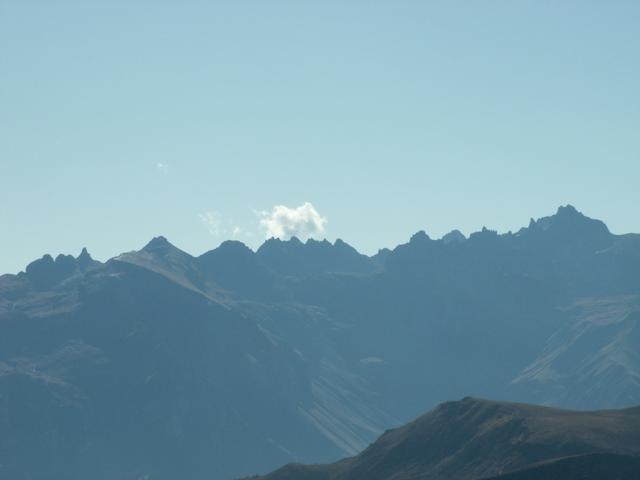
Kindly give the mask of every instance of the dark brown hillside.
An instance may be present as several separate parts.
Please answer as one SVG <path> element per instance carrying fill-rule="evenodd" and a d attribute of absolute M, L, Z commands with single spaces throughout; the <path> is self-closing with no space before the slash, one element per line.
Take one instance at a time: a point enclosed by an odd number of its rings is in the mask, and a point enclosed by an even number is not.
<path fill-rule="evenodd" d="M 589 454 L 558 459 L 517 471 L 491 478 L 486 480 L 637 480 L 640 476 L 640 457 L 635 457 L 611 454 Z"/>
<path fill-rule="evenodd" d="M 386 433 L 359 455 L 325 467 L 290 465 L 262 478 L 266 480 L 376 480 L 444 479 L 467 480 L 484 478 L 522 469 L 545 461 L 579 455 L 602 453 L 640 455 L 640 409 L 581 412 L 522 404 L 464 398 L 460 401 L 444 403 L 415 421 Z"/>

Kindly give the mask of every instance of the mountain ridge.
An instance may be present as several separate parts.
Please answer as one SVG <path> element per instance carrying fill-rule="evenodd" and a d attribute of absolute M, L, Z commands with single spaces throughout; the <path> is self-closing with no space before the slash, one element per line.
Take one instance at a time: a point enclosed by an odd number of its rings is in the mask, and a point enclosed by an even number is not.
<path fill-rule="evenodd" d="M 278 255 L 258 254 L 239 242 L 229 241 L 197 257 L 174 247 L 165 237 L 156 237 L 138 251 L 127 252 L 100 264 L 83 251 L 77 258 L 51 257 L 17 275 L 0 275 L 0 425 L 0 464 L 36 480 L 64 478 L 200 478 L 206 474 L 221 479 L 267 471 L 289 462 L 326 462 L 357 454 L 388 428 L 402 424 L 447 399 L 469 395 L 581 409 L 617 408 L 640 403 L 640 343 L 637 313 L 640 309 L 640 244 L 633 235 L 615 236 L 582 215 L 570 210 L 516 233 L 499 234 L 488 229 L 470 235 L 431 239 L 426 233 L 415 235 L 406 243 L 368 258 L 342 242 L 272 241 Z M 110 451 L 114 460 L 108 467 L 99 461 L 99 451 Z M 53 437 L 66 446 L 59 452 Z M 255 453 L 247 460 L 245 447 Z"/>
<path fill-rule="evenodd" d="M 640 457 L 600 453 L 579 455 L 550 460 L 519 470 L 482 480 L 607 480 L 627 480 L 633 478 L 640 469 Z"/>
<path fill-rule="evenodd" d="M 577 210 L 574 206 L 569 204 L 559 207 L 554 215 L 542 217 L 536 220 L 532 218 L 527 227 L 523 227 L 515 234 L 511 232 L 501 233 L 484 227 L 480 230 L 473 232 L 467 237 L 459 231 L 455 229 L 437 239 L 433 239 L 426 234 L 424 230 L 420 230 L 413 234 L 406 243 L 398 245 L 392 249 L 381 248 L 380 251 L 388 250 L 392 252 L 399 247 L 410 244 L 413 238 L 414 243 L 419 237 L 425 241 L 457 245 L 473 237 L 481 237 L 488 234 L 500 237 L 509 236 L 522 236 L 528 234 L 544 232 L 560 228 L 561 232 L 568 229 L 574 233 L 577 225 L 579 233 L 597 232 L 621 239 L 635 240 L 640 238 L 640 234 L 629 233 L 616 235 L 611 233 L 602 221 L 589 218 Z M 203 257 L 213 252 L 225 244 L 234 244 L 241 245 L 251 252 L 259 255 L 260 250 L 264 253 L 273 249 L 280 250 L 329 249 L 348 251 L 369 259 L 373 259 L 381 252 L 371 255 L 363 254 L 346 242 L 339 238 L 332 243 L 326 239 L 318 240 L 311 238 L 303 242 L 293 235 L 288 241 L 272 237 L 264 241 L 255 251 L 239 240 L 225 240 L 217 247 L 198 255 L 192 255 L 172 244 L 166 237 L 160 235 L 151 239 L 141 250 L 146 251 L 160 251 L 174 248 L 193 258 Z M 78 258 L 89 255 L 84 247 L 82 253 Z M 111 257 L 116 258 L 129 252 Z M 52 257 L 49 253 L 44 257 Z M 11 275 L 6 273 L 2 275 Z"/>

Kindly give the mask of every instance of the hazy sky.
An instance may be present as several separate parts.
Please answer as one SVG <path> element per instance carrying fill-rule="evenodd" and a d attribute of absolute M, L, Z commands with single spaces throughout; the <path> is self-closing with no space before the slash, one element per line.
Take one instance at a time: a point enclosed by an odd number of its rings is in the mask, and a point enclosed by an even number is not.
<path fill-rule="evenodd" d="M 456 227 L 467 233 L 485 226 L 502 231 L 521 228 L 530 218 L 552 214 L 560 204 L 571 203 L 588 215 L 605 220 L 614 232 L 640 231 L 640 11 L 639 1 L 326 1 L 58 1 L 0 0 L 0 272 L 16 272 L 41 254 L 78 253 L 84 245 L 100 260 L 141 246 L 160 233 L 184 250 L 197 255 L 234 236 L 255 248 L 269 232 L 285 235 L 295 231 L 345 240 L 366 253 L 404 242 L 419 228 L 436 238 Z"/>

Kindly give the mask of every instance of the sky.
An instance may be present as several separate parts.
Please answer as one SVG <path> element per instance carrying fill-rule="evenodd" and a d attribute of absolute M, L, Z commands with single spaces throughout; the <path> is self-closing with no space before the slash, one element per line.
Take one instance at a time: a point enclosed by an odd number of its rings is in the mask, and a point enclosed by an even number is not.
<path fill-rule="evenodd" d="M 614 233 L 640 232 L 640 1 L 373 1 L 242 0 L 224 1 L 66 1 L 0 0 L 0 272 L 15 273 L 43 254 L 78 253 L 84 245 L 100 261 L 141 247 L 158 234 L 195 256 L 233 237 L 256 249 L 268 235 L 343 239 L 368 255 L 403 242 L 420 229 L 436 239 L 456 227 L 466 234 L 487 227 L 503 232 L 517 229 L 569 202 L 591 217 L 603 219 Z"/>

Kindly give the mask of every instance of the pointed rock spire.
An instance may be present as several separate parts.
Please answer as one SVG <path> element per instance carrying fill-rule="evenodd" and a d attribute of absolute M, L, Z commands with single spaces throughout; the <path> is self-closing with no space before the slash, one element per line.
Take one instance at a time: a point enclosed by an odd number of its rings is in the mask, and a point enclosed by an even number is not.
<path fill-rule="evenodd" d="M 77 263 L 80 268 L 83 269 L 87 268 L 89 266 L 95 262 L 89 253 L 86 247 L 83 247 L 81 252 L 79 256 L 77 258 Z"/>

